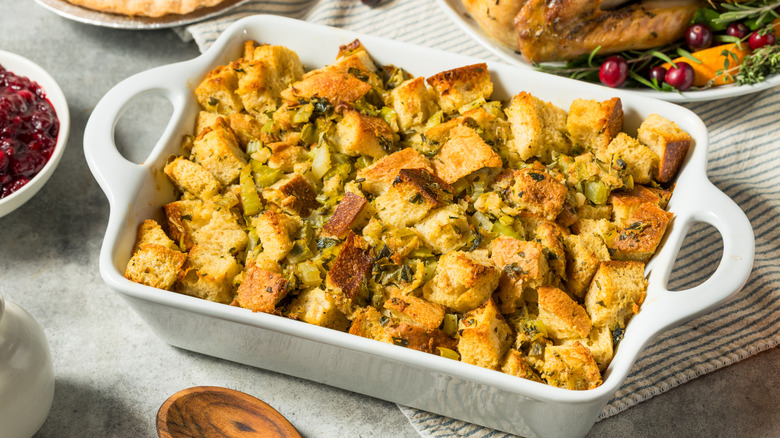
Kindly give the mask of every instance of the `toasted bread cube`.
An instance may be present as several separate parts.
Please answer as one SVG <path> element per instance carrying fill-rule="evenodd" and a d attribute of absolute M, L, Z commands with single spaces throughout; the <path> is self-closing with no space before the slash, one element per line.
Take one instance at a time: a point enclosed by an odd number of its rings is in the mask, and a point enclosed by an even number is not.
<path fill-rule="evenodd" d="M 390 98 L 392 103 L 392 107 L 398 118 L 399 127 L 401 131 L 409 131 L 416 127 L 422 127 L 431 115 L 438 110 L 436 102 L 433 95 L 425 84 L 425 79 L 422 77 L 418 77 L 407 80 L 390 91 Z"/>
<path fill-rule="evenodd" d="M 350 192 L 347 192 L 337 206 L 335 211 L 328 221 L 322 228 L 324 234 L 342 239 L 346 237 L 348 231 L 353 230 L 362 229 L 367 223 L 370 218 L 371 207 L 367 200 L 363 197 Z"/>
<path fill-rule="evenodd" d="M 439 260 L 436 268 L 434 277 L 423 286 L 423 296 L 426 300 L 443 305 L 457 312 L 466 312 L 479 306 L 489 299 L 498 284 L 500 276 L 500 271 L 492 267 L 487 260 L 477 260 L 473 254 L 460 251 L 454 251 L 443 255 Z"/>
<path fill-rule="evenodd" d="M 389 325 L 387 331 L 391 336 L 393 344 L 420 351 L 433 354 L 440 354 L 440 349 L 456 350 L 458 342 L 439 329 L 430 329 L 402 322 L 401 323 Z"/>
<path fill-rule="evenodd" d="M 414 227 L 423 243 L 436 253 L 442 254 L 459 249 L 467 243 L 471 234 L 470 227 L 466 214 L 458 204 L 451 204 L 433 211 Z"/>
<path fill-rule="evenodd" d="M 514 181 L 510 189 L 508 197 L 510 202 L 517 207 L 531 212 L 551 221 L 555 220 L 562 210 L 568 194 L 568 188 L 556 179 L 540 165 L 520 169 L 514 172 Z"/>
<path fill-rule="evenodd" d="M 590 319 L 584 308 L 577 303 L 562 290 L 552 286 L 543 286 L 537 289 L 539 312 L 538 318 L 545 326 L 551 339 L 558 341 L 565 339 L 584 338 L 590 333 L 592 326 Z"/>
<path fill-rule="evenodd" d="M 591 148 L 595 150 L 605 149 L 616 135 L 622 130 L 624 119 L 621 99 L 616 97 L 602 102 L 589 99 L 575 99 L 570 106 L 566 123 L 566 127 L 574 144 L 579 145 L 587 149 Z"/>
<path fill-rule="evenodd" d="M 480 98 L 488 100 L 493 91 L 493 86 L 486 63 L 465 66 L 442 72 L 428 78 L 427 81 L 436 97 L 438 105 L 444 113 L 457 111 L 463 106 Z"/>
<path fill-rule="evenodd" d="M 659 159 L 655 153 L 636 139 L 624 133 L 618 133 L 610 143 L 603 149 L 596 152 L 596 156 L 603 161 L 609 163 L 615 162 L 619 165 L 625 165 L 626 170 L 633 180 L 635 184 L 648 184 L 653 181 L 653 176 L 654 170 L 658 168 Z"/>
<path fill-rule="evenodd" d="M 313 288 L 300 293 L 291 304 L 288 317 L 316 325 L 342 331 L 346 331 L 351 323 L 337 306 L 335 298 L 326 291 L 319 288 Z"/>
<path fill-rule="evenodd" d="M 343 110 L 343 119 L 336 125 L 335 130 L 330 138 L 334 143 L 339 152 L 352 156 L 366 155 L 376 159 L 386 156 L 393 149 L 393 132 L 382 118 L 366 115 L 351 109 Z"/>
<path fill-rule="evenodd" d="M 246 270 L 246 275 L 237 290 L 236 300 L 240 307 L 246 308 L 252 310 L 253 312 L 276 313 L 276 305 L 287 295 L 288 289 L 288 281 L 281 275 L 261 268 L 256 265 L 250 265 Z"/>
<path fill-rule="evenodd" d="M 200 133 L 193 143 L 191 154 L 192 160 L 205 168 L 224 186 L 228 186 L 238 180 L 241 170 L 247 162 L 244 152 L 240 148 L 236 138 L 222 118 L 222 121 Z"/>
<path fill-rule="evenodd" d="M 314 209 L 318 208 L 319 204 L 316 199 L 317 193 L 302 175 L 295 173 L 284 178 L 263 190 L 263 198 L 267 201 L 277 205 L 290 214 L 302 217 L 308 217 Z"/>
<path fill-rule="evenodd" d="M 137 235 L 135 246 L 137 248 L 145 244 L 153 244 L 162 246 L 168 249 L 179 251 L 180 249 L 173 240 L 170 239 L 159 224 L 155 220 L 147 219 L 138 226 Z"/>
<path fill-rule="evenodd" d="M 219 125 L 223 125 L 227 123 L 226 118 L 227 117 L 215 112 L 200 111 L 196 119 L 195 132 L 196 136 L 208 128 L 211 129 Z"/>
<path fill-rule="evenodd" d="M 612 206 L 613 215 L 612 218 L 616 225 L 623 227 L 629 225 L 629 219 L 634 212 L 643 204 L 648 203 L 653 204 L 664 210 L 671 192 L 661 189 L 653 189 L 643 186 L 636 185 L 633 189 L 623 189 L 615 191 L 610 194 L 608 201 Z"/>
<path fill-rule="evenodd" d="M 566 255 L 564 243 L 565 236 L 570 232 L 554 222 L 548 221 L 544 221 L 538 225 L 534 231 L 534 238 L 540 242 L 544 248 L 552 274 L 562 278 L 566 278 Z"/>
<path fill-rule="evenodd" d="M 344 245 L 328 273 L 326 279 L 326 283 L 329 288 L 340 290 L 348 299 L 355 299 L 359 292 L 363 284 L 367 280 L 373 265 L 373 258 L 370 247 L 363 238 L 350 231 L 346 238 Z"/>
<path fill-rule="evenodd" d="M 385 301 L 384 308 L 389 314 L 393 318 L 397 320 L 422 327 L 431 330 L 438 328 L 441 324 L 445 314 L 445 310 L 444 306 L 426 300 L 412 295 L 396 295 Z"/>
<path fill-rule="evenodd" d="M 158 223 L 152 220 L 146 220 L 139 227 L 134 252 L 126 268 L 125 277 L 132 281 L 156 288 L 169 290 L 174 284 L 187 257 L 164 232 Z"/>
<path fill-rule="evenodd" d="M 260 44 L 248 40 L 245 44 L 244 56 L 238 70 L 238 86 L 236 91 L 241 98 L 244 107 L 249 113 L 260 114 L 277 109 L 280 98 L 281 92 L 294 82 L 300 80 L 303 75 L 303 67 L 297 54 L 284 46 Z"/>
<path fill-rule="evenodd" d="M 277 142 L 267 143 L 266 145 L 272 152 L 266 164 L 273 169 L 277 169 L 283 172 L 288 173 L 294 172 L 297 164 L 305 162 L 311 159 L 306 148 L 292 144 L 285 141 L 283 142 Z"/>
<path fill-rule="evenodd" d="M 283 99 L 289 101 L 296 102 L 300 100 L 309 100 L 313 98 L 326 99 L 332 106 L 337 107 L 342 104 L 352 104 L 372 90 L 370 84 L 346 72 L 326 68 L 310 72 L 303 76 L 302 80 L 294 83 L 281 93 Z"/>
<path fill-rule="evenodd" d="M 692 140 L 690 135 L 684 131 L 675 123 L 657 114 L 651 114 L 640 126 L 638 130 L 638 140 L 653 151 L 658 157 L 659 161 L 655 176 L 658 181 L 663 183 L 670 182 L 677 174 L 686 156 Z"/>
<path fill-rule="evenodd" d="M 567 345 L 579 342 L 590 350 L 592 356 L 597 364 L 600 371 L 604 372 L 613 358 L 614 354 L 613 341 L 611 331 L 608 327 L 594 327 L 591 331 L 587 338 L 576 340 L 566 340 L 561 344 Z"/>
<path fill-rule="evenodd" d="M 375 206 L 378 214 L 383 223 L 389 224 L 399 228 L 403 228 L 420 221 L 434 209 L 443 206 L 452 201 L 452 188 L 445 182 L 424 169 L 401 169 L 392 186 L 386 192 L 375 199 Z"/>
<path fill-rule="evenodd" d="M 601 374 L 598 367 L 589 350 L 578 341 L 568 345 L 552 346 L 546 346 L 544 353 L 544 364 L 542 368 L 541 376 L 548 384 L 562 388 L 576 390 L 585 390 L 597 388 L 602 382 Z"/>
<path fill-rule="evenodd" d="M 570 154 L 571 142 L 565 134 L 567 115 L 565 111 L 550 103 L 541 100 L 525 92 L 521 92 L 513 98 L 505 110 L 511 129 L 512 137 L 506 145 L 512 154 L 524 161 L 532 157 L 537 157 L 544 163 L 550 163 L 553 150 L 565 154 Z"/>
<path fill-rule="evenodd" d="M 357 176 L 358 179 L 363 179 L 362 185 L 362 189 L 374 195 L 380 195 L 389 189 L 401 169 L 424 169 L 430 173 L 434 172 L 429 160 L 423 155 L 412 148 L 405 148 L 380 159 L 371 165 L 358 171 Z"/>
<path fill-rule="evenodd" d="M 225 115 L 239 112 L 243 109 L 243 105 L 239 97 L 236 93 L 238 86 L 238 77 L 235 70 L 229 65 L 221 65 L 209 72 L 200 84 L 196 87 L 195 92 L 196 97 L 201 107 L 209 111 Z"/>
<path fill-rule="evenodd" d="M 349 329 L 350 334 L 391 344 L 393 343 L 392 337 L 385 328 L 382 323 L 384 317 L 377 309 L 372 306 L 367 306 L 358 310 Z"/>
<path fill-rule="evenodd" d="M 543 382 L 541 378 L 524 355 L 519 351 L 515 349 L 510 349 L 502 360 L 501 371 L 507 374 L 542 383 Z"/>
<path fill-rule="evenodd" d="M 376 66 L 367 50 L 357 38 L 348 44 L 340 46 L 335 62 L 329 68 L 339 68 L 344 71 L 348 71 L 349 68 L 358 68 L 364 72 L 373 72 L 377 70 Z"/>
<path fill-rule="evenodd" d="M 225 253 L 236 254 L 246 248 L 248 241 L 247 234 L 238 223 L 236 218 L 227 208 L 212 202 L 203 202 L 199 200 L 175 201 L 164 206 L 164 210 L 167 220 L 168 229 L 172 238 L 176 240 L 182 249 L 188 250 L 194 245 L 200 245 L 215 253 Z"/>
<path fill-rule="evenodd" d="M 292 248 L 294 243 L 290 236 L 297 231 L 299 227 L 299 223 L 291 217 L 283 213 L 270 210 L 266 210 L 257 216 L 252 220 L 252 224 L 255 228 L 257 235 L 260 239 L 262 246 L 262 254 L 266 257 L 277 262 L 283 259 L 289 252 Z"/>
<path fill-rule="evenodd" d="M 573 235 L 565 236 L 564 243 L 567 255 L 567 276 L 566 285 L 569 292 L 578 297 L 583 297 L 602 261 L 606 261 L 610 260 L 609 250 L 604 242 L 599 236 L 589 233 Z"/>
<path fill-rule="evenodd" d="M 233 301 L 235 288 L 233 280 L 241 271 L 242 267 L 233 256 L 226 254 L 216 254 L 199 245 L 195 245 L 188 253 L 184 276 L 176 284 L 174 290 L 181 293 L 212 301 L 226 304 Z"/>
<path fill-rule="evenodd" d="M 180 190 L 191 193 L 201 199 L 206 200 L 214 197 L 218 195 L 221 187 L 219 181 L 207 170 L 198 164 L 181 157 L 177 157 L 165 164 L 164 171 L 168 176 Z"/>
<path fill-rule="evenodd" d="M 613 251 L 613 260 L 633 260 L 646 262 L 654 255 L 664 236 L 668 225 L 674 214 L 665 211 L 654 204 L 644 202 L 628 217 L 627 225 L 618 230 L 611 247 Z"/>
<path fill-rule="evenodd" d="M 460 338 L 458 344 L 458 350 L 461 356 L 461 361 L 467 363 L 494 370 L 498 370 L 505 355 L 513 343 L 513 335 L 511 327 L 507 323 L 492 300 L 488 300 L 483 305 L 463 315 L 459 323 Z"/>
<path fill-rule="evenodd" d="M 210 220 L 210 211 L 204 207 L 204 203 L 199 200 L 180 200 L 164 205 L 163 208 L 167 222 L 167 228 L 171 237 L 184 251 L 188 251 L 194 245 L 193 234 L 194 232 L 207 224 Z"/>
<path fill-rule="evenodd" d="M 523 241 L 507 236 L 499 236 L 491 242 L 490 248 L 491 252 L 491 262 L 501 270 L 503 274 L 515 280 L 521 281 L 526 288 L 537 288 L 549 282 L 550 274 L 549 264 L 542 244 L 535 241 Z"/>
<path fill-rule="evenodd" d="M 446 182 L 451 184 L 465 176 L 486 167 L 499 168 L 503 165 L 501 158 L 490 146 L 486 144 L 475 130 L 464 126 L 456 126 L 450 132 L 449 138 L 441 147 L 439 151 L 432 161 L 436 175 Z"/>
<path fill-rule="evenodd" d="M 245 151 L 247 146 L 251 141 L 256 140 L 268 141 L 272 138 L 261 130 L 264 124 L 261 120 L 267 120 L 267 116 L 256 116 L 246 113 L 236 113 L 228 116 L 227 119 L 228 124 L 235 135 L 241 149 Z"/>
<path fill-rule="evenodd" d="M 593 234 L 600 237 L 607 246 L 608 248 L 610 246 L 617 234 L 615 224 L 607 219 L 580 219 L 577 223 L 577 234 L 584 235 L 589 234 Z"/>
<path fill-rule="evenodd" d="M 586 310 L 590 316 L 594 327 L 607 327 L 613 330 L 616 325 L 623 328 L 631 317 L 638 312 L 646 294 L 647 282 L 644 276 L 645 263 L 634 261 L 606 261 L 601 263 L 595 275 L 585 296 L 584 302 Z"/>

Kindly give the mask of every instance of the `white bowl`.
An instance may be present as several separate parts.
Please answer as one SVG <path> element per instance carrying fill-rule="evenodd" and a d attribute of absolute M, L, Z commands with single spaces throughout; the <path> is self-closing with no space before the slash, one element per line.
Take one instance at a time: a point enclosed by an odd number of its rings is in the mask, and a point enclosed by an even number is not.
<path fill-rule="evenodd" d="M 332 63 L 340 46 L 358 37 L 378 63 L 400 65 L 416 76 L 428 76 L 444 70 L 480 62 L 476 59 L 281 17 L 257 15 L 240 20 L 226 30 L 209 50 L 193 60 L 148 70 L 126 79 L 107 93 L 93 111 L 84 134 L 84 148 L 89 167 L 110 201 L 110 216 L 98 263 L 103 279 L 127 301 L 162 339 L 174 346 L 304 378 L 516 434 L 552 437 L 572 437 L 586 435 L 603 407 L 621 385 L 641 350 L 657 335 L 720 304 L 742 287 L 752 268 L 755 244 L 751 224 L 736 204 L 708 181 L 706 174 L 708 136 L 703 122 L 691 111 L 671 103 L 497 63 L 488 63 L 497 98 L 505 99 L 524 89 L 565 109 L 577 97 L 603 100 L 616 96 L 622 98 L 628 134 L 634 134 L 641 121 L 652 113 L 659 113 L 679 124 L 694 140 L 668 207 L 676 215 L 662 249 L 648 265 L 649 289 L 641 311 L 630 322 L 600 387 L 586 391 L 566 390 L 452 360 L 276 316 L 220 304 L 133 283 L 123 277 L 134 243 L 137 226 L 147 218 L 162 219 L 161 206 L 176 199 L 172 185 L 160 170 L 169 155 L 180 152 L 181 136 L 192 133 L 199 108 L 192 90 L 210 69 L 240 56 L 244 39 L 284 45 L 296 51 L 309 69 Z M 149 92 L 167 98 L 174 108 L 171 120 L 147 159 L 140 165 L 125 160 L 114 147 L 113 128 L 123 108 L 135 97 Z M 716 227 L 723 237 L 723 255 L 718 268 L 706 282 L 689 290 L 672 292 L 665 287 L 686 232 L 699 221 Z"/>
<path fill-rule="evenodd" d="M 24 76 L 39 84 L 42 88 L 55 111 L 60 124 L 57 141 L 53 153 L 49 160 L 39 173 L 20 189 L 4 198 L 0 199 L 0 218 L 12 212 L 29 200 L 41 189 L 51 176 L 58 165 L 64 153 L 69 133 L 70 121 L 69 109 L 64 94 L 55 80 L 42 68 L 28 59 L 16 54 L 0 50 L 0 64 L 7 70 L 18 76 Z"/>

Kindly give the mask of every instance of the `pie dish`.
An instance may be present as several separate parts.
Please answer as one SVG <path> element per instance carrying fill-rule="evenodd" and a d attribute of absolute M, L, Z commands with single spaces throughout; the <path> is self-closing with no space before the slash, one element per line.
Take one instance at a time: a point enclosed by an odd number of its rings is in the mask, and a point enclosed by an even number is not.
<path fill-rule="evenodd" d="M 111 213 L 100 256 L 100 270 L 104 280 L 138 312 L 162 339 L 174 346 L 304 378 L 520 435 L 561 437 L 585 435 L 610 397 L 617 391 L 643 347 L 658 334 L 716 306 L 740 289 L 751 271 L 754 249 L 753 231 L 742 210 L 706 179 L 707 130 L 694 113 L 669 103 L 495 63 L 487 63 L 495 84 L 495 94 L 504 99 L 522 89 L 565 108 L 577 97 L 604 100 L 617 96 L 623 100 L 626 116 L 625 129 L 630 133 L 651 113 L 663 114 L 694 137 L 668 208 L 676 215 L 663 248 L 649 264 L 648 295 L 641 312 L 629 322 L 623 339 L 600 387 L 582 392 L 550 387 L 497 372 L 275 316 L 223 305 L 130 282 L 122 276 L 132 251 L 137 225 L 147 218 L 160 217 L 159 207 L 175 198 L 173 186 L 159 169 L 171 154 L 179 149 L 182 136 L 190 133 L 199 109 L 192 89 L 211 69 L 238 57 L 245 39 L 287 46 L 298 53 L 305 66 L 324 66 L 332 60 L 338 47 L 359 38 L 379 63 L 404 65 L 414 75 L 428 75 L 481 60 L 289 19 L 262 15 L 245 18 L 232 25 L 206 53 L 191 61 L 161 67 L 130 77 L 109 91 L 94 110 L 85 130 L 84 145 L 88 165 L 109 199 Z M 167 98 L 174 108 L 171 120 L 147 159 L 141 165 L 125 161 L 113 145 L 113 127 L 122 110 L 134 97 L 151 92 Z M 676 256 L 689 227 L 701 221 L 718 228 L 723 238 L 723 256 L 719 268 L 706 283 L 685 291 L 671 292 L 665 288 Z"/>

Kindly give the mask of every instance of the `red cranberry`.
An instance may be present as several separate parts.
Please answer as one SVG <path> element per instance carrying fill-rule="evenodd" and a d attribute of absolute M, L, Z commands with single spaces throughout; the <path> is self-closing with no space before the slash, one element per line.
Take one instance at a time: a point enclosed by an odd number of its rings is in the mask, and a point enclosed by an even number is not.
<path fill-rule="evenodd" d="M 600 81 L 605 85 L 613 88 L 620 87 L 626 80 L 628 76 L 628 65 L 626 60 L 622 57 L 618 55 L 614 55 L 607 58 L 600 67 L 599 76 Z"/>
<path fill-rule="evenodd" d="M 776 40 L 774 33 L 770 31 L 762 35 L 758 32 L 754 32 L 748 39 L 748 44 L 753 51 L 762 47 L 775 44 Z"/>
<path fill-rule="evenodd" d="M 690 49 L 695 51 L 705 49 L 711 46 L 713 35 L 711 30 L 704 24 L 697 23 L 690 26 L 686 31 L 685 37 L 686 43 Z"/>
<path fill-rule="evenodd" d="M 654 78 L 659 85 L 663 83 L 665 79 L 665 75 L 667 74 L 667 69 L 661 66 L 657 66 L 650 69 L 649 73 L 649 77 L 652 82 Z"/>
<path fill-rule="evenodd" d="M 680 91 L 684 91 L 692 86 L 694 79 L 694 71 L 690 64 L 683 62 L 677 62 L 676 67 L 671 67 L 667 72 L 664 79 L 666 83 Z"/>
<path fill-rule="evenodd" d="M 10 162 L 10 160 L 7 154 L 5 154 L 1 149 L 0 151 L 0 172 L 1 172 L 5 171 L 8 166 Z"/>
<path fill-rule="evenodd" d="M 5 197 L 15 192 L 21 188 L 29 182 L 29 178 L 22 176 L 12 181 L 8 184 L 3 184 L 2 191 L 0 194 L 0 198 Z"/>
<path fill-rule="evenodd" d="M 731 23 L 726 30 L 726 35 L 736 37 L 741 39 L 748 35 L 749 29 L 745 24 L 741 23 Z"/>

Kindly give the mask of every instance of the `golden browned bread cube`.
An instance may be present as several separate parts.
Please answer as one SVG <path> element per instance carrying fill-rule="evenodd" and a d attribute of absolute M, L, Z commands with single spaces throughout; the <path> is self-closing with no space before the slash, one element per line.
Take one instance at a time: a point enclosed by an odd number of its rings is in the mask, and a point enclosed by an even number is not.
<path fill-rule="evenodd" d="M 371 249 L 363 238 L 350 231 L 346 238 L 344 245 L 328 273 L 326 279 L 326 284 L 331 288 L 340 290 L 348 299 L 355 299 L 371 271 L 373 264 L 373 257 L 371 253 Z"/>
<path fill-rule="evenodd" d="M 569 292 L 578 297 L 583 297 L 602 261 L 610 260 L 609 250 L 603 240 L 597 235 L 589 233 L 565 236 L 564 243 L 567 255 L 567 278 L 566 285 Z"/>
<path fill-rule="evenodd" d="M 393 343 L 392 337 L 388 332 L 381 322 L 386 320 L 378 310 L 371 306 L 367 306 L 358 310 L 349 329 L 349 333 L 355 335 L 391 344 Z"/>
<path fill-rule="evenodd" d="M 199 134 L 193 143 L 191 154 L 192 160 L 202 166 L 211 173 L 225 187 L 238 180 L 242 168 L 247 162 L 244 152 L 240 148 L 236 138 L 222 118 L 211 129 L 207 128 Z"/>
<path fill-rule="evenodd" d="M 251 220 L 262 245 L 262 254 L 271 260 L 276 261 L 282 260 L 292 248 L 294 243 L 290 236 L 297 231 L 300 225 L 298 221 L 284 213 L 270 210 L 266 210 Z"/>
<path fill-rule="evenodd" d="M 308 217 L 313 209 L 320 207 L 316 199 L 317 193 L 302 175 L 296 173 L 288 176 L 280 180 L 271 186 L 263 189 L 263 198 L 267 201 L 275 204 L 290 214 L 302 217 Z"/>
<path fill-rule="evenodd" d="M 362 189 L 374 195 L 380 195 L 386 191 L 391 185 L 401 169 L 426 169 L 430 174 L 434 172 L 429 160 L 424 156 L 412 148 L 405 148 L 380 159 L 371 165 L 358 171 L 357 176 L 358 180 L 363 179 L 362 185 Z"/>
<path fill-rule="evenodd" d="M 325 99 L 332 105 L 336 107 L 342 104 L 352 104 L 372 90 L 370 84 L 348 73 L 338 71 L 334 69 L 321 69 L 305 74 L 302 80 L 294 83 L 280 94 L 284 100 L 295 102 L 301 99 L 308 100 L 314 98 Z"/>
<path fill-rule="evenodd" d="M 485 167 L 500 168 L 503 164 L 501 158 L 490 146 L 486 144 L 475 130 L 464 126 L 457 126 L 450 130 L 448 138 L 432 161 L 436 175 L 446 182 L 451 184 L 459 179 Z"/>
<path fill-rule="evenodd" d="M 164 206 L 164 210 L 167 220 L 167 226 L 171 237 L 176 240 L 182 249 L 189 250 L 192 246 L 197 244 L 217 254 L 228 253 L 235 255 L 246 248 L 248 241 L 247 235 L 235 216 L 226 208 L 215 202 L 204 202 L 196 199 L 190 200 L 175 201 Z"/>
<path fill-rule="evenodd" d="M 428 78 L 427 82 L 431 87 L 437 99 L 438 104 L 443 112 L 453 112 L 479 98 L 488 99 L 493 91 L 493 86 L 486 63 L 474 64 L 442 72 Z"/>
<path fill-rule="evenodd" d="M 549 264 L 542 244 L 535 241 L 523 241 L 507 236 L 499 236 L 491 242 L 490 248 L 491 252 L 491 262 L 501 270 L 503 274 L 513 280 L 522 282 L 524 287 L 535 289 L 549 282 L 550 276 Z"/>
<path fill-rule="evenodd" d="M 569 234 L 568 230 L 553 222 L 545 220 L 538 225 L 534 231 L 533 236 L 537 240 L 543 245 L 545 253 L 548 259 L 548 263 L 553 274 L 566 279 L 566 255 L 564 243 L 565 236 Z"/>
<path fill-rule="evenodd" d="M 246 275 L 238 288 L 236 300 L 240 307 L 246 308 L 255 312 L 276 313 L 276 305 L 287 295 L 288 289 L 288 283 L 286 279 L 279 274 L 265 270 L 255 265 L 250 265 L 246 270 Z"/>
<path fill-rule="evenodd" d="M 602 102 L 590 99 L 575 99 L 570 106 L 566 122 L 566 127 L 573 143 L 587 149 L 591 148 L 595 150 L 605 149 L 612 140 L 622 129 L 624 118 L 621 100 L 616 97 Z"/>
<path fill-rule="evenodd" d="M 663 209 L 666 201 L 662 196 L 668 192 L 661 189 L 651 189 L 644 186 L 637 185 L 632 189 L 623 189 L 612 192 L 609 197 L 608 202 L 612 205 L 613 217 L 615 224 L 622 227 L 629 225 L 629 217 L 643 204 L 648 203 L 653 204 Z"/>
<path fill-rule="evenodd" d="M 517 169 L 513 174 L 513 182 L 509 190 L 508 199 L 514 206 L 534 213 L 548 220 L 554 220 L 561 212 L 568 193 L 567 187 L 552 176 L 542 165 Z"/>
<path fill-rule="evenodd" d="M 543 286 L 537 289 L 538 295 L 539 319 L 547 329 L 548 335 L 555 341 L 574 338 L 584 338 L 590 333 L 592 326 L 590 319 L 584 308 L 577 303 L 562 290 L 552 286 Z"/>
<path fill-rule="evenodd" d="M 486 301 L 497 287 L 500 275 L 500 271 L 491 266 L 487 260 L 477 260 L 472 254 L 459 251 L 455 251 L 443 255 L 439 260 L 434 276 L 423 288 L 423 295 L 426 300 L 441 304 L 457 312 L 464 312 L 474 309 Z"/>
<path fill-rule="evenodd" d="M 153 244 L 162 246 L 166 248 L 179 251 L 180 249 L 178 245 L 172 240 L 168 236 L 159 224 L 155 220 L 147 219 L 139 225 L 135 245 L 136 248 L 142 245 L 149 244 Z"/>
<path fill-rule="evenodd" d="M 438 107 L 433 95 L 425 84 L 425 79 L 422 77 L 418 77 L 407 80 L 390 91 L 390 98 L 392 103 L 392 107 L 398 118 L 399 127 L 401 131 L 409 131 L 415 128 L 422 127 L 431 115 L 437 111 Z"/>
<path fill-rule="evenodd" d="M 677 124 L 657 114 L 652 114 L 643 121 L 638 130 L 638 140 L 653 151 L 658 156 L 659 162 L 655 176 L 657 180 L 663 183 L 669 182 L 675 177 L 681 166 L 691 145 L 691 136 L 680 128 Z"/>
<path fill-rule="evenodd" d="M 492 300 L 488 300 L 483 305 L 463 315 L 459 323 L 460 338 L 458 344 L 458 351 L 463 362 L 490 369 L 498 370 L 506 353 L 512 345 L 513 337 L 512 329 L 507 323 Z"/>
<path fill-rule="evenodd" d="M 521 160 L 527 160 L 532 157 L 536 157 L 546 164 L 550 162 L 553 151 L 569 155 L 571 148 L 571 142 L 565 134 L 567 115 L 565 111 L 552 104 L 541 100 L 525 92 L 521 92 L 512 98 L 510 103 L 505 110 L 511 129 L 512 137 L 507 145 L 508 149 Z"/>
<path fill-rule="evenodd" d="M 277 142 L 267 143 L 266 145 L 272 152 L 266 164 L 271 168 L 280 170 L 286 173 L 294 172 L 296 165 L 311 159 L 306 148 L 289 143 L 285 141 L 283 142 Z"/>
<path fill-rule="evenodd" d="M 315 288 L 301 292 L 290 305 L 288 317 L 312 324 L 337 330 L 344 331 L 348 329 L 350 322 L 337 306 L 336 299 L 326 291 L 319 288 Z"/>
<path fill-rule="evenodd" d="M 596 156 L 604 162 L 619 166 L 625 166 L 626 170 L 636 184 L 650 184 L 653 180 L 654 170 L 658 168 L 658 158 L 656 154 L 647 147 L 643 145 L 636 139 L 624 133 L 618 133 L 610 143 L 604 148 L 596 152 Z"/>
<path fill-rule="evenodd" d="M 612 243 L 613 259 L 618 260 L 633 260 L 647 262 L 654 254 L 664 236 L 668 225 L 674 214 L 663 210 L 654 204 L 650 203 L 643 203 L 628 218 L 624 227 L 617 230 L 617 234 Z"/>
<path fill-rule="evenodd" d="M 249 142 L 255 140 L 261 140 L 265 142 L 271 141 L 273 139 L 262 130 L 264 123 L 261 123 L 259 119 L 253 115 L 246 113 L 235 113 L 227 116 L 228 124 L 235 135 L 242 150 L 246 151 L 246 147 Z M 264 120 L 268 116 L 262 116 Z"/>
<path fill-rule="evenodd" d="M 348 109 L 343 111 L 343 119 L 336 125 L 335 130 L 329 138 L 335 145 L 338 151 L 347 155 L 354 156 L 366 155 L 375 158 L 382 158 L 393 150 L 393 132 L 382 118 L 363 114 L 355 110 Z"/>
<path fill-rule="evenodd" d="M 614 354 L 612 334 L 608 327 L 593 327 L 587 338 L 583 338 L 578 340 L 567 340 L 563 341 L 564 346 L 579 342 L 589 349 L 601 372 L 605 371 L 612 359 Z"/>
<path fill-rule="evenodd" d="M 170 289 L 178 278 L 181 269 L 186 260 L 187 256 L 179 250 L 178 246 L 166 235 L 158 223 L 153 220 L 145 220 L 138 228 L 135 250 L 126 268 L 125 277 L 134 282 L 161 289 Z"/>
<path fill-rule="evenodd" d="M 196 244 L 188 253 L 184 276 L 175 285 L 174 291 L 208 300 L 226 304 L 233 301 L 235 288 L 234 279 L 241 271 L 242 267 L 232 255 L 215 253 L 206 248 Z"/>
<path fill-rule="evenodd" d="M 237 73 L 238 79 L 236 93 L 240 96 L 243 106 L 247 112 L 254 114 L 260 114 L 277 109 L 281 96 L 281 92 L 294 82 L 300 80 L 303 75 L 303 68 L 298 56 L 294 51 L 282 46 L 264 44 L 259 46 L 256 42 L 247 41 L 245 45 L 244 57 L 237 67 Z"/>
<path fill-rule="evenodd" d="M 226 125 L 228 116 L 222 115 L 216 112 L 200 111 L 196 119 L 195 131 L 196 137 L 208 128 L 209 129 L 213 129 L 220 125 Z"/>
<path fill-rule="evenodd" d="M 196 87 L 195 92 L 196 97 L 201 106 L 211 112 L 215 112 L 226 115 L 239 112 L 243 109 L 243 105 L 239 97 L 236 93 L 238 86 L 238 77 L 236 71 L 229 65 L 223 65 L 217 67 L 208 73 L 201 83 Z"/>
<path fill-rule="evenodd" d="M 440 349 L 443 348 L 454 351 L 457 347 L 457 341 L 449 336 L 441 330 L 437 329 L 429 329 L 422 327 L 401 322 L 401 323 L 388 325 L 387 330 L 391 337 L 393 344 L 428 353 L 436 354 L 440 354 Z"/>
<path fill-rule="evenodd" d="M 580 218 L 577 223 L 577 234 L 583 235 L 592 234 L 599 236 L 608 247 L 610 246 L 616 236 L 616 224 L 607 219 L 588 219 Z"/>
<path fill-rule="evenodd" d="M 399 228 L 403 228 L 420 221 L 432 210 L 445 205 L 453 200 L 452 189 L 447 183 L 424 169 L 401 169 L 389 189 L 374 200 L 377 213 L 383 222 Z"/>
<path fill-rule="evenodd" d="M 396 295 L 385 301 L 384 308 L 390 316 L 399 321 L 423 327 L 432 330 L 438 328 L 441 324 L 443 320 L 445 312 L 444 306 L 426 300 L 412 295 Z"/>
<path fill-rule="evenodd" d="M 524 355 L 519 351 L 515 349 L 509 349 L 502 362 L 501 371 L 507 374 L 538 382 L 543 382 L 541 378 Z"/>
<path fill-rule="evenodd" d="M 544 364 L 542 368 L 541 376 L 548 384 L 562 388 L 576 390 L 585 390 L 595 388 L 601 384 L 601 374 L 598 367 L 589 350 L 578 341 L 568 345 L 552 346 L 546 346 L 544 353 Z"/>
<path fill-rule="evenodd" d="M 587 292 L 584 301 L 585 307 L 595 327 L 607 327 L 613 330 L 615 326 L 624 327 L 629 318 L 638 312 L 646 294 L 647 282 L 644 276 L 645 263 L 634 261 L 605 261 L 600 264 Z"/>
<path fill-rule="evenodd" d="M 218 195 L 221 187 L 219 181 L 207 170 L 198 164 L 181 157 L 176 157 L 165 165 L 164 171 L 173 182 L 181 191 L 185 191 L 190 193 L 205 201 Z"/>
<path fill-rule="evenodd" d="M 350 230 L 356 230 L 365 226 L 370 218 L 370 205 L 367 200 L 363 197 L 350 192 L 347 192 L 337 206 L 335 211 L 328 221 L 323 227 L 323 234 L 344 239 Z"/>
<path fill-rule="evenodd" d="M 466 215 L 462 208 L 457 204 L 451 204 L 433 211 L 421 221 L 413 227 L 422 241 L 425 245 L 436 253 L 442 254 L 459 249 L 467 243 L 471 235 L 470 226 Z"/>

